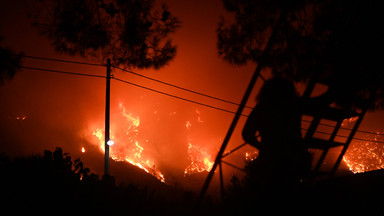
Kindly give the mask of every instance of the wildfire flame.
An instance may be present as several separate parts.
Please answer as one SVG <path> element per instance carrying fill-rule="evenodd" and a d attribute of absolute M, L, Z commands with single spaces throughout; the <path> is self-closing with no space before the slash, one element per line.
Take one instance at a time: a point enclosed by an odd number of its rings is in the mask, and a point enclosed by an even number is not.
<path fill-rule="evenodd" d="M 139 138 L 140 118 L 131 113 L 127 112 L 126 109 L 121 102 L 119 106 L 120 110 L 119 116 L 120 120 L 113 120 L 111 125 L 110 138 L 114 141 L 114 145 L 110 147 L 110 156 L 113 160 L 120 161 L 124 161 L 136 166 L 160 180 L 160 181 L 165 182 L 165 178 L 161 171 L 156 166 L 152 159 L 146 153 L 144 148 L 149 141 L 148 139 Z M 210 171 L 212 168 L 214 163 L 206 148 L 199 145 L 193 144 L 195 142 L 189 135 L 186 143 L 188 147 L 187 149 L 188 157 L 190 163 L 184 170 L 184 176 L 190 175 L 206 171 Z M 97 138 L 101 152 L 105 152 L 104 139 L 104 130 L 96 127 L 93 131 L 93 136 Z M 200 111 L 196 110 L 197 118 L 193 121 L 185 121 L 185 127 L 187 131 L 192 129 L 194 122 L 201 125 L 204 121 L 200 118 Z M 177 112 L 171 112 L 168 116 L 173 116 Z M 159 111 L 154 111 L 155 115 Z M 142 143 L 145 144 L 143 147 Z"/>
<path fill-rule="evenodd" d="M 200 146 L 192 144 L 192 140 L 190 137 L 188 140 L 188 157 L 191 162 L 185 169 L 184 172 L 184 176 L 185 176 L 206 171 L 209 172 L 212 168 L 214 163 L 211 158 L 211 156 L 207 151 L 207 150 Z M 191 121 L 186 121 L 186 125 L 184 126 L 188 129 L 187 130 L 191 129 L 192 125 Z M 198 115 L 198 122 L 201 123 L 203 122 L 200 117 L 200 111 L 195 111 Z"/>
<path fill-rule="evenodd" d="M 151 159 L 144 155 L 144 147 L 141 146 L 138 139 L 138 134 L 140 122 L 140 118 L 135 116 L 131 113 L 127 113 L 124 105 L 120 102 L 121 115 L 124 121 L 119 127 L 115 127 L 111 126 L 111 139 L 114 140 L 114 145 L 110 147 L 110 156 L 113 160 L 120 161 L 124 161 L 138 167 L 148 173 L 152 175 L 165 184 L 165 178 L 161 171 L 156 168 L 155 163 Z M 105 151 L 104 142 L 104 130 L 98 128 L 94 130 L 93 134 L 98 140 L 100 144 L 100 149 L 103 153 Z"/>
<path fill-rule="evenodd" d="M 184 176 L 202 172 L 204 171 L 208 171 L 209 172 L 212 168 L 214 163 L 213 162 L 210 155 L 201 147 L 194 145 L 193 144 L 189 142 L 188 145 L 188 156 L 191 162 L 187 167 L 184 172 Z"/>
<path fill-rule="evenodd" d="M 366 141 L 359 141 L 351 144 L 348 150 L 342 159 L 353 173 L 360 173 L 368 171 L 376 170 L 384 168 L 384 147 L 382 143 Z M 366 139 L 377 141 L 380 137 L 380 135 L 367 135 Z"/>
<path fill-rule="evenodd" d="M 376 170 L 384 168 L 384 145 L 374 141 L 379 141 L 383 133 L 377 130 L 376 134 L 366 134 L 363 138 L 367 140 L 371 140 L 373 141 L 354 140 L 350 145 L 346 153 L 343 158 L 343 160 L 348 167 L 351 172 L 355 173 L 359 173 Z M 344 127 L 351 123 L 355 122 L 357 119 L 356 117 L 344 120 L 342 124 Z"/>
<path fill-rule="evenodd" d="M 250 162 L 254 160 L 258 157 L 258 153 L 260 152 L 256 151 L 253 151 L 255 152 L 246 152 L 245 155 L 245 160 L 246 162 Z"/>

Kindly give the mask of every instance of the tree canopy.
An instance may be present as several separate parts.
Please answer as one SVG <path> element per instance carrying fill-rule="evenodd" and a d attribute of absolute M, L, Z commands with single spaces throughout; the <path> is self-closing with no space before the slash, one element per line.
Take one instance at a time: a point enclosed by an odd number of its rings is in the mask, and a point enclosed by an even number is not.
<path fill-rule="evenodd" d="M 17 54 L 11 50 L 5 47 L 0 45 L 0 86 L 6 81 L 12 79 L 21 65 L 21 59 L 22 55 L 21 54 Z M 0 41 L 1 43 L 1 39 L 0 37 Z"/>
<path fill-rule="evenodd" d="M 334 101 L 341 106 L 353 108 L 361 108 L 366 104 L 368 99 L 373 92 L 377 93 L 376 98 L 370 109 L 384 108 L 384 74 L 381 69 L 380 52 L 384 49 L 382 40 L 384 33 L 381 23 L 383 17 L 378 1 L 344 0 L 337 1 L 327 0 L 318 0 L 314 1 L 304 0 L 291 1 L 277 0 L 223 0 L 224 7 L 236 17 L 232 22 L 222 19 L 219 23 L 217 30 L 218 42 L 217 46 L 219 55 L 227 62 L 237 65 L 243 65 L 250 61 L 259 62 L 265 46 L 279 16 L 284 16 L 276 37 L 273 42 L 272 47 L 263 60 L 263 66 L 270 68 L 275 76 L 283 76 L 294 81 L 304 81 L 316 76 L 319 81 L 326 83 L 333 89 Z"/>
<path fill-rule="evenodd" d="M 170 36 L 180 25 L 179 19 L 173 16 L 164 4 L 161 10 L 154 10 L 154 0 L 79 0 L 74 1 L 68 0 L 40 0 L 32 13 L 34 25 L 45 35 L 51 40 L 53 45 L 57 51 L 68 54 L 85 56 L 103 62 L 108 58 L 111 58 L 113 64 L 139 68 L 159 68 L 163 66 L 173 59 L 176 53 L 176 45 L 172 43 Z"/>

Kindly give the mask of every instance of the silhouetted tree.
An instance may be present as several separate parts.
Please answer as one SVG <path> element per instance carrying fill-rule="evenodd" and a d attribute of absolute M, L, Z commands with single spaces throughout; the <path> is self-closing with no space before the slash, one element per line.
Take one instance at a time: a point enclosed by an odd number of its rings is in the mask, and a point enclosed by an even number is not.
<path fill-rule="evenodd" d="M 56 50 L 60 52 L 68 53 L 72 55 L 78 54 L 82 56 L 91 57 L 105 63 L 105 59 L 110 58 L 115 65 L 121 64 L 129 67 L 146 68 L 152 67 L 159 68 L 163 66 L 173 59 L 176 53 L 176 47 L 168 36 L 180 26 L 180 21 L 170 13 L 165 5 L 162 5 L 161 11 L 154 10 L 154 0 L 145 0 L 141 1 L 133 0 L 114 0 L 110 1 L 98 0 L 79 0 L 75 1 L 67 0 L 43 0 L 38 2 L 34 7 L 38 9 L 33 13 L 34 23 L 42 33 L 48 36 Z"/>
<path fill-rule="evenodd" d="M 72 212 L 89 215 L 110 214 L 114 215 L 121 214 L 144 215 L 183 215 L 187 214 L 193 201 L 178 199 L 178 196 L 171 198 L 174 194 L 173 190 L 169 190 L 162 192 L 161 196 L 155 196 L 155 192 L 147 187 L 142 188 L 138 186 L 130 184 L 125 186 L 123 185 L 116 186 L 114 177 L 105 174 L 101 181 L 96 174 L 89 174 L 89 169 L 84 167 L 83 163 L 79 159 L 72 161 L 70 155 L 66 153 L 60 148 L 56 148 L 54 152 L 46 150 L 43 155 L 34 155 L 26 157 L 12 158 L 3 153 L 0 154 L 0 169 L 2 173 L 0 180 L 0 195 L 2 199 L 1 208 L 6 211 L 8 210 L 14 213 L 29 213 L 33 212 L 47 214 L 53 214 L 59 212 Z"/>
<path fill-rule="evenodd" d="M 7 80 L 8 80 L 12 79 L 21 65 L 21 59 L 22 55 L 21 54 L 17 54 L 11 50 L 0 45 L 0 86 Z M 1 41 L 1 36 L 0 38 L 0 43 Z"/>
<path fill-rule="evenodd" d="M 383 17 L 379 1 L 345 0 L 338 1 L 326 0 L 311 1 L 307 0 L 290 1 L 278 0 L 223 0 L 224 7 L 235 16 L 234 23 L 223 19 L 219 23 L 217 31 L 218 41 L 218 53 L 224 60 L 232 64 L 243 65 L 250 61 L 259 62 L 264 48 L 271 32 L 279 16 L 284 17 L 270 51 L 263 60 L 264 66 L 270 68 L 275 75 L 281 75 L 293 81 L 303 81 L 315 76 L 320 80 L 328 83 L 332 91 L 333 99 L 337 104 L 345 107 L 360 108 L 366 104 L 370 94 L 378 88 L 376 101 L 372 104 L 371 109 L 384 108 L 384 74 L 381 68 L 381 53 L 384 48 L 382 39 L 384 35 L 381 21 Z"/>

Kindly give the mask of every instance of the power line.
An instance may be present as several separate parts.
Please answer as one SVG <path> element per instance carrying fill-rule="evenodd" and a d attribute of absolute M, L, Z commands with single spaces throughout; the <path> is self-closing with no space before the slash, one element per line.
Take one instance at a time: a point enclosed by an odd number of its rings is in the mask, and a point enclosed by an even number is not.
<path fill-rule="evenodd" d="M 128 81 L 113 77 L 113 79 L 125 83 L 138 87 L 155 92 L 161 94 L 165 95 L 178 99 L 193 103 L 207 107 L 218 110 L 233 114 L 235 114 L 235 112 L 227 110 L 210 105 L 199 102 L 184 98 L 174 95 L 157 90 L 147 87 L 133 83 L 129 82 Z M 353 138 L 353 139 L 362 141 L 366 141 L 380 143 L 384 144 L 384 142 L 382 141 L 371 140 L 359 138 Z M 318 133 L 329 135 L 331 135 L 331 133 L 316 131 Z M 340 135 L 335 135 L 338 137 L 348 138 L 348 136 Z M 373 132 L 358 131 L 361 132 L 366 133 L 377 134 Z M 242 114 L 242 116 L 247 117 L 248 117 L 248 115 Z M 348 130 L 348 128 L 340 128 L 343 129 Z M 308 129 L 302 128 L 303 130 L 307 130 Z M 328 126 L 333 126 L 331 125 L 325 125 Z"/>
<path fill-rule="evenodd" d="M 357 132 L 370 134 L 379 136 L 383 136 L 384 134 L 382 133 L 373 132 L 360 130 L 357 130 Z M 335 127 L 334 125 L 323 123 L 319 123 L 319 125 L 329 127 L 333 127 L 331 128 Z M 352 129 L 350 128 L 340 127 L 340 129 L 345 130 L 351 131 Z M 303 122 L 311 123 L 313 121 L 302 119 Z"/>
<path fill-rule="evenodd" d="M 122 68 L 115 66 L 111 66 L 113 67 L 120 70 L 124 72 L 130 73 L 137 76 L 153 81 L 169 86 L 185 91 L 199 95 L 213 99 L 238 106 L 239 104 L 235 102 L 213 96 L 203 93 L 189 89 L 176 85 L 166 82 L 150 77 L 141 74 Z M 54 61 L 67 63 L 78 64 L 88 65 L 95 66 L 106 66 L 102 64 L 101 64 L 82 62 L 78 61 L 74 61 L 59 59 L 42 57 L 26 55 L 23 55 L 23 57 L 28 58 L 43 60 L 48 61 Z M 246 106 L 246 108 L 252 109 L 252 107 Z"/>
<path fill-rule="evenodd" d="M 184 98 L 167 93 L 163 92 L 147 87 L 133 83 L 129 82 L 128 81 L 116 78 L 113 78 L 113 79 L 138 87 L 165 95 L 193 103 L 211 108 L 222 111 L 230 113 L 235 114 L 235 112 L 227 110 L 210 105 L 198 102 Z M 379 143 L 383 143 L 384 145 L 384 142 L 380 141 L 371 140 L 359 138 L 352 138 L 356 140 L 375 142 Z M 318 133 L 329 135 L 331 135 L 331 133 L 316 131 Z M 378 135 L 377 134 L 373 132 L 362 131 L 358 131 L 360 132 L 374 134 Z M 348 138 L 348 136 L 341 135 L 337 135 L 335 136 L 346 138 Z M 326 126 L 333 127 L 332 125 L 324 124 Z M 348 128 L 342 128 L 340 129 L 351 130 Z M 248 117 L 248 115 L 242 114 L 242 116 Z M 303 128 L 301 129 L 308 130 L 304 128 Z"/>
<path fill-rule="evenodd" d="M 147 87 L 137 84 L 124 80 L 118 78 L 112 77 L 112 79 L 128 84 L 138 87 L 155 92 L 161 94 L 178 99 L 196 104 L 214 109 L 229 113 L 234 114 L 235 114 L 235 112 L 221 108 L 214 106 L 206 104 L 192 100 L 188 99 L 182 97 L 167 93 Z M 246 115 L 241 115 L 247 117 L 249 117 Z"/>
<path fill-rule="evenodd" d="M 47 69 L 31 67 L 21 66 L 19 67 L 22 68 L 26 69 L 42 71 L 56 73 L 72 75 L 85 76 L 90 77 L 101 78 L 105 78 L 105 76 L 89 74 L 82 73 L 72 72 L 57 70 Z"/>
<path fill-rule="evenodd" d="M 175 98 L 189 102 L 207 107 L 229 113 L 235 114 L 235 112 L 221 108 L 203 103 L 188 99 L 182 97 L 167 93 L 137 84 L 121 79 L 113 77 L 111 78 L 127 84 L 129 84 L 138 87 L 155 92 L 161 94 L 171 97 Z M 106 78 L 105 76 L 95 75 L 82 73 L 72 72 L 57 70 L 48 69 L 31 67 L 21 66 L 21 68 L 33 70 L 36 70 L 48 72 L 65 74 L 72 75 L 84 76 L 100 78 Z M 241 115 L 246 117 L 248 116 L 246 115 Z"/>
<path fill-rule="evenodd" d="M 240 105 L 234 102 L 223 99 L 192 90 L 179 86 L 172 84 L 159 80 L 128 70 L 119 67 L 113 66 L 115 68 L 128 73 L 150 80 L 182 90 L 220 101 L 235 105 Z M 42 57 L 35 56 L 23 55 L 23 57 L 49 61 L 54 61 L 67 63 L 78 64 L 88 65 L 95 66 L 106 66 L 101 64 L 73 61 L 66 60 Z M 95 77 L 101 78 L 105 78 L 105 76 L 87 74 L 70 72 L 57 70 L 46 69 L 30 67 L 26 67 L 22 66 L 21 68 L 23 68 L 43 71 L 59 73 L 77 75 Z M 214 106 L 209 105 L 176 96 L 172 95 L 171 97 L 177 98 L 197 104 L 203 105 L 204 106 L 213 108 Z M 379 133 L 371 132 L 367 131 L 357 130 L 357 132 L 370 134 L 379 136 L 383 136 L 383 133 Z M 216 107 L 215 109 L 223 111 L 230 113 L 236 113 L 231 111 Z M 327 124 L 321 123 L 319 125 L 330 127 L 334 127 L 335 126 Z M 141 87 L 148 88 L 149 91 L 151 88 L 146 87 L 135 84 L 125 81 L 129 84 L 135 85 Z M 170 96 L 168 93 L 161 92 L 157 90 L 151 89 L 156 92 Z M 339 128 L 345 130 L 351 130 L 353 129 L 347 128 Z M 305 120 L 301 120 L 309 123 L 312 121 Z M 252 109 L 252 107 L 246 106 L 246 108 Z M 249 115 L 241 115 L 246 117 Z M 265 81 L 264 77 L 261 78 Z"/>
<path fill-rule="evenodd" d="M 228 113 L 235 114 L 235 112 L 221 108 L 206 104 L 188 99 L 182 97 L 167 93 L 151 88 L 147 87 L 137 84 L 121 79 L 113 77 L 111 78 L 127 84 L 128 84 L 148 90 L 161 94 L 178 99 L 185 101 L 203 106 L 221 111 L 227 112 Z M 83 76 L 99 78 L 107 78 L 104 76 L 81 73 L 72 72 L 57 70 L 38 68 L 21 66 L 21 68 L 33 70 L 37 70 L 42 71 L 56 73 L 71 75 Z M 357 138 L 355 137 L 352 139 L 363 141 L 381 143 L 379 144 L 384 144 L 384 142 L 383 141 L 371 140 L 361 138 Z M 359 131 L 359 132 L 372 134 L 377 135 L 384 135 L 382 134 L 378 134 L 373 132 L 363 131 Z M 315 131 L 318 133 L 327 135 L 331 135 L 331 133 L 324 132 L 320 131 Z M 338 137 L 348 138 L 348 136 L 340 135 L 335 135 Z M 324 126 L 333 127 L 332 125 L 324 124 L 323 123 Z M 348 128 L 342 128 L 340 129 L 351 130 Z M 242 114 L 242 116 L 248 117 L 248 115 Z M 302 121 L 310 122 L 311 121 L 305 120 Z M 307 130 L 308 129 L 302 128 L 303 130 Z"/>
<path fill-rule="evenodd" d="M 199 95 L 213 99 L 231 104 L 239 106 L 241 104 L 239 104 L 235 102 L 229 101 L 225 99 L 220 98 L 203 93 L 199 92 L 189 89 L 176 85 L 166 82 L 153 78 L 137 73 L 126 69 L 114 66 L 113 67 L 115 68 L 131 74 L 153 81 L 169 86 L 185 91 Z M 246 108 L 253 109 L 252 107 L 246 106 Z"/>
<path fill-rule="evenodd" d="M 22 57 L 27 58 L 43 60 L 48 61 L 52 61 L 68 63 L 75 64 L 80 64 L 94 66 L 106 66 L 106 65 L 94 63 L 83 62 L 77 61 L 73 61 L 60 59 L 50 58 L 34 56 L 24 55 L 22 55 Z"/>
<path fill-rule="evenodd" d="M 361 138 L 353 137 L 352 139 L 363 141 L 374 142 L 384 144 L 384 141 L 372 140 L 365 139 Z M 331 133 L 320 131 L 314 131 L 317 133 L 327 135 L 332 135 Z M 348 138 L 348 136 L 342 135 L 338 135 L 337 133 L 336 137 Z M 300 129 L 307 131 L 309 129 L 303 128 Z"/>

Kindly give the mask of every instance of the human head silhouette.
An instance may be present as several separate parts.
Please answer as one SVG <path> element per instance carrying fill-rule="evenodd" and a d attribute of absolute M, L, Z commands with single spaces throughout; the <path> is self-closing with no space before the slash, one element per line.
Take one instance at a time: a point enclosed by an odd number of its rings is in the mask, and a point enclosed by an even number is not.
<path fill-rule="evenodd" d="M 265 82 L 260 91 L 256 99 L 259 104 L 270 105 L 281 105 L 286 104 L 293 103 L 297 95 L 296 92 L 293 82 L 281 77 L 273 77 Z"/>

